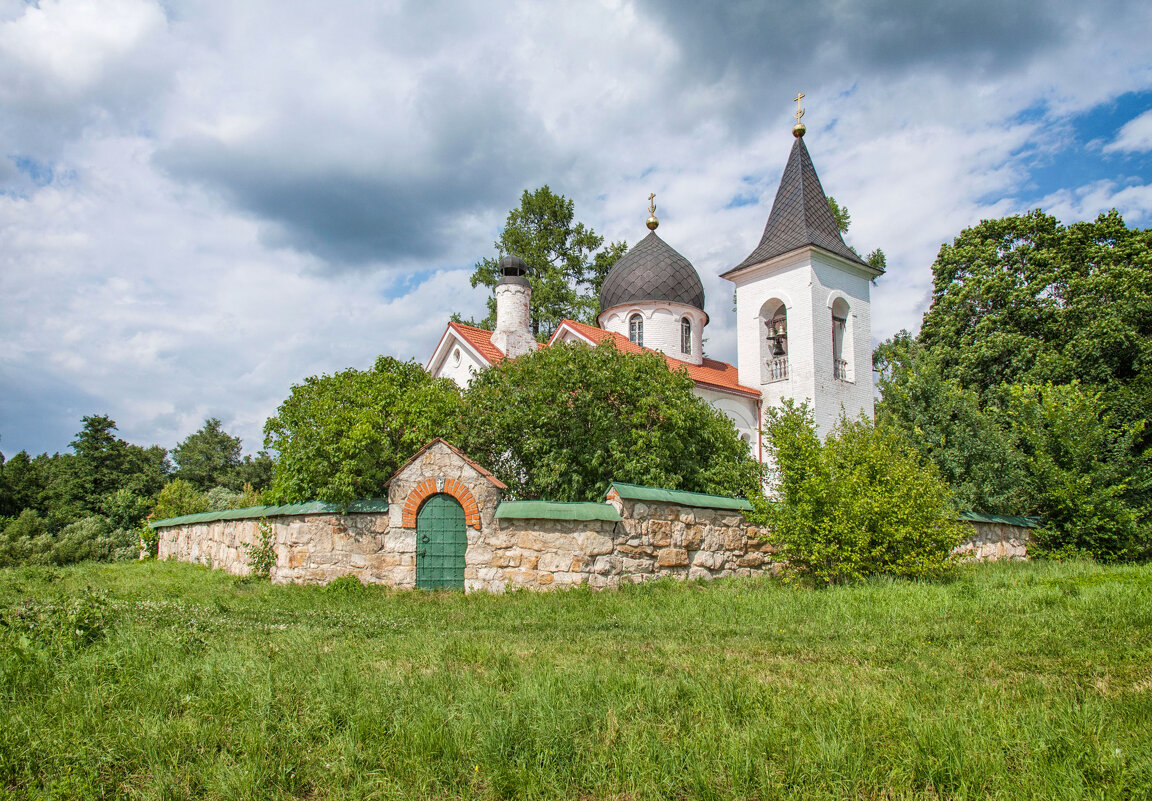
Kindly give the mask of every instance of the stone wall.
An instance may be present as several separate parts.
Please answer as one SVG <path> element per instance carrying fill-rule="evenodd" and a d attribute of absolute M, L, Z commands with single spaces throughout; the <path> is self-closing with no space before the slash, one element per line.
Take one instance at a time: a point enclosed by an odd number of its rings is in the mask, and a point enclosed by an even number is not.
<path fill-rule="evenodd" d="M 967 561 L 1027 560 L 1028 556 L 1028 545 L 1034 541 L 1032 530 L 1027 527 L 997 522 L 965 521 L 974 528 L 974 534 L 953 551 Z"/>
<path fill-rule="evenodd" d="M 780 567 L 768 531 L 749 524 L 738 509 L 713 508 L 706 503 L 734 505 L 732 500 L 658 490 L 639 495 L 627 485 L 614 485 L 605 504 L 588 504 L 595 514 L 620 520 L 501 516 L 497 512 L 504 485 L 449 444 L 436 440 L 405 464 L 389 483 L 387 511 L 269 514 L 265 517 L 159 524 L 159 557 L 201 563 L 239 575 L 249 573 L 249 546 L 259 544 L 261 519 L 271 527 L 277 558 L 270 577 L 276 582 L 324 583 L 350 573 L 364 582 L 403 588 L 415 588 L 418 510 L 425 499 L 439 493 L 453 495 L 465 511 L 467 544 L 464 572 L 465 590 L 500 592 L 512 588 L 548 589 L 582 585 L 605 588 L 667 576 L 688 580 L 772 573 Z M 956 550 L 970 560 L 1026 559 L 1030 529 L 1005 523 L 969 521 L 976 533 Z M 541 515 L 568 507 L 564 504 L 537 504 Z M 692 503 L 640 500 L 636 497 L 689 498 Z"/>

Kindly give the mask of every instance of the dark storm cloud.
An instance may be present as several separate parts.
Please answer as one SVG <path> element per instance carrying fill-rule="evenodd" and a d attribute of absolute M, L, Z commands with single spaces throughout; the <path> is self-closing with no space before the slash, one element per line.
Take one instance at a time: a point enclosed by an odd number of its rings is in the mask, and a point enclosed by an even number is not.
<path fill-rule="evenodd" d="M 963 70 L 1009 68 L 1072 34 L 1075 15 L 1063 4 L 1044 4 L 1029 0 L 982 0 L 975 2 L 908 0 L 872 0 L 868 2 L 740 3 L 702 4 L 686 0 L 640 0 L 648 15 L 659 20 L 687 51 L 686 68 L 716 77 L 734 67 L 751 78 L 758 76 L 821 73 L 849 68 L 898 69 L 924 63 L 934 70 L 959 68 Z"/>
<path fill-rule="evenodd" d="M 337 157 L 314 158 L 296 131 L 286 138 L 282 129 L 236 146 L 203 136 L 184 138 L 157 152 L 153 163 L 177 179 L 206 185 L 227 197 L 232 203 L 274 226 L 268 243 L 307 251 L 327 261 L 334 270 L 373 264 L 441 257 L 453 237 L 458 237 L 460 216 L 502 211 L 540 171 L 549 142 L 535 120 L 517 109 L 511 94 L 454 80 L 448 76 L 425 77 L 408 135 L 400 141 L 381 142 L 370 136 L 360 137 L 353 151 Z M 319 122 L 312 135 L 319 140 L 330 132 Z"/>

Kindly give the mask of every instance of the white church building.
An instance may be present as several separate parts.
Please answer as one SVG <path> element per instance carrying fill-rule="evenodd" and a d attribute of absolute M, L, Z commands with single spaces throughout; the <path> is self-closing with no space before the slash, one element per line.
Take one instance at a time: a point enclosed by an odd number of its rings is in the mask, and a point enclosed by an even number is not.
<path fill-rule="evenodd" d="M 564 319 L 546 345 L 537 344 L 528 327 L 531 292 L 523 260 L 511 255 L 500 261 L 502 277 L 496 288 L 496 324 L 494 332 L 454 322 L 450 322 L 425 368 L 435 377 L 447 377 L 465 387 L 473 375 L 503 360 L 558 342 L 596 343 L 609 338 L 624 352 L 655 351 L 662 354 L 672 369 L 683 369 L 694 380 L 696 393 L 730 418 L 759 461 L 765 461 L 758 434 L 765 410 L 788 398 L 809 403 L 822 437 L 841 416 L 873 415 L 870 285 L 882 272 L 866 263 L 844 242 L 803 140 L 804 126 L 798 123 L 793 129 L 795 140 L 760 242 L 748 257 L 721 275 L 736 286 L 737 366 L 705 357 L 702 352 L 703 331 L 708 323 L 703 286 L 691 263 L 656 234 L 658 222 L 653 212 L 646 223 L 651 232 L 620 258 L 602 284 L 598 327 Z"/>

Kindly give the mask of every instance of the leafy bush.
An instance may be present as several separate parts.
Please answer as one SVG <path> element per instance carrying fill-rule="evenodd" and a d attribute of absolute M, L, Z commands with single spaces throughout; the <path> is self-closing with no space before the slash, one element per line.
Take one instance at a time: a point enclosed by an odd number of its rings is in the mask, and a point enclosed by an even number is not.
<path fill-rule="evenodd" d="M 269 578 L 271 569 L 275 565 L 277 558 L 275 547 L 275 534 L 273 524 L 262 518 L 259 522 L 260 539 L 257 544 L 247 546 L 249 564 L 253 576 L 264 578 Z"/>
<path fill-rule="evenodd" d="M 113 529 L 107 519 L 101 516 L 93 515 L 65 526 L 56 536 L 48 532 L 44 523 L 34 511 L 26 510 L 20 517 L 6 528 L 0 542 L 0 566 L 23 564 L 42 565 L 66 565 L 88 560 L 115 561 L 137 558 L 139 550 L 139 532 L 135 529 Z"/>
<path fill-rule="evenodd" d="M 947 487 L 934 470 L 892 430 L 863 419 L 842 421 L 822 444 L 807 405 L 796 406 L 787 401 L 782 409 L 769 409 L 766 434 L 775 465 L 776 497 L 773 502 L 753 496 L 752 522 L 770 526 L 786 563 L 786 578 L 819 585 L 843 582 L 880 574 L 916 578 L 944 575 L 952 563 L 951 553 L 965 529 L 953 519 Z"/>
<path fill-rule="evenodd" d="M 1070 553 L 1087 553 L 1106 562 L 1147 558 L 1152 545 L 1148 530 L 1150 509 L 1134 504 L 1131 499 L 1146 495 L 1152 477 L 1147 458 L 1136 456 L 1136 443 L 1144 430 L 1144 421 L 1125 425 L 1109 421 L 1099 392 L 1087 390 L 1075 381 L 1065 385 L 1019 385 L 1010 387 L 1007 415 L 1019 449 L 1026 457 L 1028 466 L 1022 493 L 1029 508 L 1043 511 L 1044 525 L 1036 532 L 1041 553 L 1052 556 Z"/>
<path fill-rule="evenodd" d="M 509 497 L 572 501 L 599 500 L 613 480 L 666 488 L 734 496 L 760 493 L 760 470 L 729 418 L 695 394 L 693 380 L 682 370 L 672 371 L 660 353 L 624 354 L 610 341 L 591 347 L 579 344 L 557 344 L 498 364 L 475 377 L 465 394 L 468 425 L 461 428 L 459 444 L 509 486 Z"/>
<path fill-rule="evenodd" d="M 255 491 L 250 483 L 246 483 L 241 491 L 235 491 L 223 486 L 218 486 L 209 490 L 206 496 L 209 507 L 208 511 L 221 511 L 244 508 L 261 505 L 262 499 L 261 494 Z"/>
<path fill-rule="evenodd" d="M 191 514 L 195 514 L 210 511 L 208 497 L 197 490 L 187 481 L 180 479 L 175 479 L 165 486 L 158 495 L 156 503 L 151 516 L 152 520 L 161 520 Z"/>
<path fill-rule="evenodd" d="M 0 567 L 26 563 L 35 551 L 47 547 L 48 539 L 46 523 L 35 510 L 25 509 L 18 517 L 6 526 L 0 539 Z"/>

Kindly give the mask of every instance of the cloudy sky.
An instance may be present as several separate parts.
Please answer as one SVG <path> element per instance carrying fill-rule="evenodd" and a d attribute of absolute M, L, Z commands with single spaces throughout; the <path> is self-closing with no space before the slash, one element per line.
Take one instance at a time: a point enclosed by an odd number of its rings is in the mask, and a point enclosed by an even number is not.
<path fill-rule="evenodd" d="M 479 315 L 485 296 L 467 284 L 472 263 L 485 256 L 522 190 L 545 184 L 575 200 L 577 217 L 612 240 L 642 238 L 648 192 L 656 192 L 661 235 L 695 264 L 707 291 L 709 356 L 735 359 L 731 287 L 717 277 L 757 245 L 789 149 L 794 94 L 805 91 L 807 144 L 825 188 L 853 214 L 848 241 L 862 251 L 883 247 L 890 269 L 873 289 L 874 338 L 918 327 L 930 289 L 931 263 L 940 245 L 979 220 L 1042 207 L 1068 223 L 1117 207 L 1131 226 L 1152 227 L 1152 2 L 1014 0 L 826 0 L 784 3 L 615 0 L 576 2 L 292 2 L 288 0 L 0 0 L 0 451 L 65 451 L 85 414 L 109 414 L 129 441 L 171 447 L 215 415 L 254 452 L 264 420 L 304 376 L 370 365 L 378 353 L 426 361 L 451 311 Z"/>

